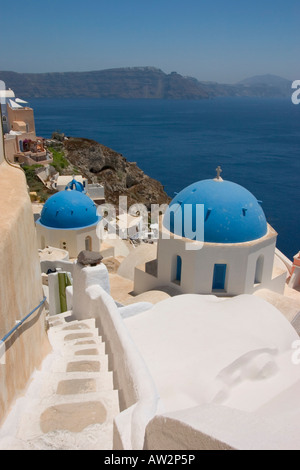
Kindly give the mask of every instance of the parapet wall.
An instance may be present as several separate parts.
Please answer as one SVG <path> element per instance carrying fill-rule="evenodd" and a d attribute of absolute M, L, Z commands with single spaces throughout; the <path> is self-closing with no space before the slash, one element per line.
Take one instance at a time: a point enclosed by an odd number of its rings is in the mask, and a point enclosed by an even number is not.
<path fill-rule="evenodd" d="M 11 167 L 4 161 L 0 165 L 0 323 L 0 340 L 15 327 L 16 323 L 22 320 L 41 303 L 44 297 L 42 288 L 40 267 L 33 216 L 24 173 L 20 169 Z M 5 416 L 10 406 L 20 393 L 24 390 L 33 371 L 38 367 L 49 350 L 49 345 L 45 325 L 44 311 L 42 307 L 34 313 L 14 334 L 3 343 L 0 364 L 0 423 Z M 0 135 L 0 162 L 3 157 L 2 140 Z"/>
<path fill-rule="evenodd" d="M 93 286 L 86 289 L 90 299 L 90 311 L 96 320 L 96 324 L 105 341 L 109 358 L 109 367 L 114 373 L 114 386 L 119 392 L 120 407 L 121 413 L 114 421 L 114 449 L 139 450 L 143 449 L 145 431 L 147 424 L 157 413 L 159 398 L 153 381 L 143 360 L 131 339 L 112 298 L 99 286 Z"/>

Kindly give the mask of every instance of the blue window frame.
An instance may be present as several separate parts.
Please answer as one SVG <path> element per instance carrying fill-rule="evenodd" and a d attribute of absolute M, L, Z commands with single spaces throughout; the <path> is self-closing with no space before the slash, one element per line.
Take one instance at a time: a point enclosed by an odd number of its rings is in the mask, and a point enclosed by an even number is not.
<path fill-rule="evenodd" d="M 225 283 L 226 279 L 227 265 L 225 264 L 215 264 L 214 270 L 213 283 L 213 290 L 225 290 Z"/>

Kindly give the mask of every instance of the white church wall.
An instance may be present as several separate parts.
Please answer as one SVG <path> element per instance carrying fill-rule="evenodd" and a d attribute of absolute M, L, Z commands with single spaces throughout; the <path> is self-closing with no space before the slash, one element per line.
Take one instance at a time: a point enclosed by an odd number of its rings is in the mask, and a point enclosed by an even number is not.
<path fill-rule="evenodd" d="M 134 273 L 134 293 L 137 295 L 141 294 L 150 290 L 154 290 L 159 287 L 162 287 L 162 283 L 160 282 L 159 278 L 145 272 L 143 268 L 141 267 L 136 267 Z"/>
<path fill-rule="evenodd" d="M 190 282 L 190 286 L 194 286 L 194 276 L 193 276 L 195 265 L 195 258 L 194 256 L 195 252 L 190 251 L 186 251 L 185 243 L 184 240 L 175 240 L 177 239 L 167 240 L 162 239 L 159 241 L 158 252 L 158 278 L 161 284 L 175 288 L 179 288 L 180 292 L 184 292 Z M 182 267 L 181 274 L 181 279 L 180 281 L 176 279 L 177 269 L 177 255 L 181 258 Z"/>
<path fill-rule="evenodd" d="M 77 257 L 77 245 L 76 232 L 72 230 L 61 230 L 51 229 L 44 226 L 40 224 L 36 224 L 39 247 L 40 249 L 44 249 L 43 245 L 48 246 L 56 247 L 68 251 L 70 257 Z"/>
<path fill-rule="evenodd" d="M 196 272 L 195 279 L 197 283 L 194 293 L 211 294 L 232 295 L 237 295 L 243 292 L 245 283 L 245 271 L 244 267 L 247 260 L 247 252 L 241 246 L 221 245 L 206 244 L 203 249 L 196 253 Z M 215 265 L 217 264 L 226 265 L 226 274 L 224 290 L 213 289 L 213 282 Z"/>
<path fill-rule="evenodd" d="M 168 239 L 160 238 L 158 245 L 158 261 L 157 276 L 153 276 L 144 269 L 137 268 L 135 272 L 135 285 L 134 289 L 137 294 L 163 286 L 169 286 L 182 293 L 190 293 L 213 294 L 223 296 L 233 296 L 245 293 L 251 294 L 256 290 L 262 288 L 270 288 L 282 294 L 285 281 L 283 273 L 274 277 L 273 271 L 277 233 L 269 226 L 268 234 L 261 239 L 250 242 L 235 244 L 222 244 L 204 243 L 201 249 L 191 250 L 187 249 L 188 243 L 192 245 L 189 240 L 172 238 Z M 226 272 L 224 286 L 219 289 L 213 287 L 215 265 L 223 265 Z M 177 257 L 181 258 L 181 277 L 176 273 L 177 267 Z"/>
<path fill-rule="evenodd" d="M 68 251 L 70 258 L 76 258 L 80 252 L 86 249 L 86 238 L 90 237 L 91 241 L 92 251 L 100 251 L 100 241 L 96 233 L 96 229 L 97 225 L 76 230 L 68 230 L 50 229 L 40 224 L 36 224 L 39 248 L 44 249 L 43 245 L 55 247 Z"/>
<path fill-rule="evenodd" d="M 77 248 L 78 254 L 82 251 L 87 249 L 88 247 L 86 244 L 86 239 L 90 237 L 90 247 L 89 251 L 91 251 L 100 252 L 101 244 L 100 240 L 97 236 L 96 230 L 97 226 L 96 224 L 95 226 L 91 227 L 84 228 L 77 231 Z"/>
<path fill-rule="evenodd" d="M 275 254 L 276 241 L 276 237 L 272 237 L 265 240 L 258 244 L 253 244 L 253 246 L 250 246 L 248 257 L 247 273 L 246 280 L 246 289 L 245 293 L 253 293 L 257 288 L 269 286 L 271 281 L 273 277 L 273 270 Z"/>

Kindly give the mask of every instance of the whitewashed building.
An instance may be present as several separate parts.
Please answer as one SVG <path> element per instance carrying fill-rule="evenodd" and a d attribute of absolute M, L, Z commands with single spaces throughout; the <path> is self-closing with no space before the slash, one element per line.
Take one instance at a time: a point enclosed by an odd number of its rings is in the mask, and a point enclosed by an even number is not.
<path fill-rule="evenodd" d="M 83 187 L 77 182 L 72 189 L 67 189 L 56 194 L 50 197 L 45 204 L 42 211 L 41 216 L 36 223 L 39 247 L 43 249 L 48 246 L 55 247 L 68 251 L 71 258 L 76 258 L 82 250 L 95 251 L 100 251 L 100 241 L 97 235 L 97 226 L 101 218 L 97 213 L 97 208 L 95 204 L 87 195 L 83 193 Z"/>

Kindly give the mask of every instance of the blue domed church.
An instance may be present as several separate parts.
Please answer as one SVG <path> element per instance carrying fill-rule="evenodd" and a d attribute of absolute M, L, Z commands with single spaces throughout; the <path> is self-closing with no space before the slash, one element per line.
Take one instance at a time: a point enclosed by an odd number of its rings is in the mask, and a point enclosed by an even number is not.
<path fill-rule="evenodd" d="M 136 268 L 134 290 L 136 294 L 163 287 L 172 288 L 179 293 L 209 294 L 223 297 L 254 293 L 256 290 L 264 288 L 283 293 L 286 279 L 286 271 L 278 272 L 275 266 L 275 255 L 277 232 L 268 224 L 260 202 L 245 188 L 235 183 L 223 180 L 220 176 L 221 169 L 217 168 L 217 178 L 197 182 L 182 190 L 171 202 L 163 218 L 158 245 L 157 259 L 149 262 L 143 267 Z"/>
<path fill-rule="evenodd" d="M 96 232 L 97 226 L 101 218 L 97 213 L 97 208 L 95 204 L 84 192 L 84 188 L 77 181 L 73 181 L 62 191 L 50 197 L 46 202 L 43 208 L 40 219 L 36 222 L 37 230 L 37 234 L 40 248 L 43 249 L 47 246 L 56 247 L 68 251 L 71 258 L 76 258 L 82 250 L 96 251 L 100 251 L 100 242 Z"/>

